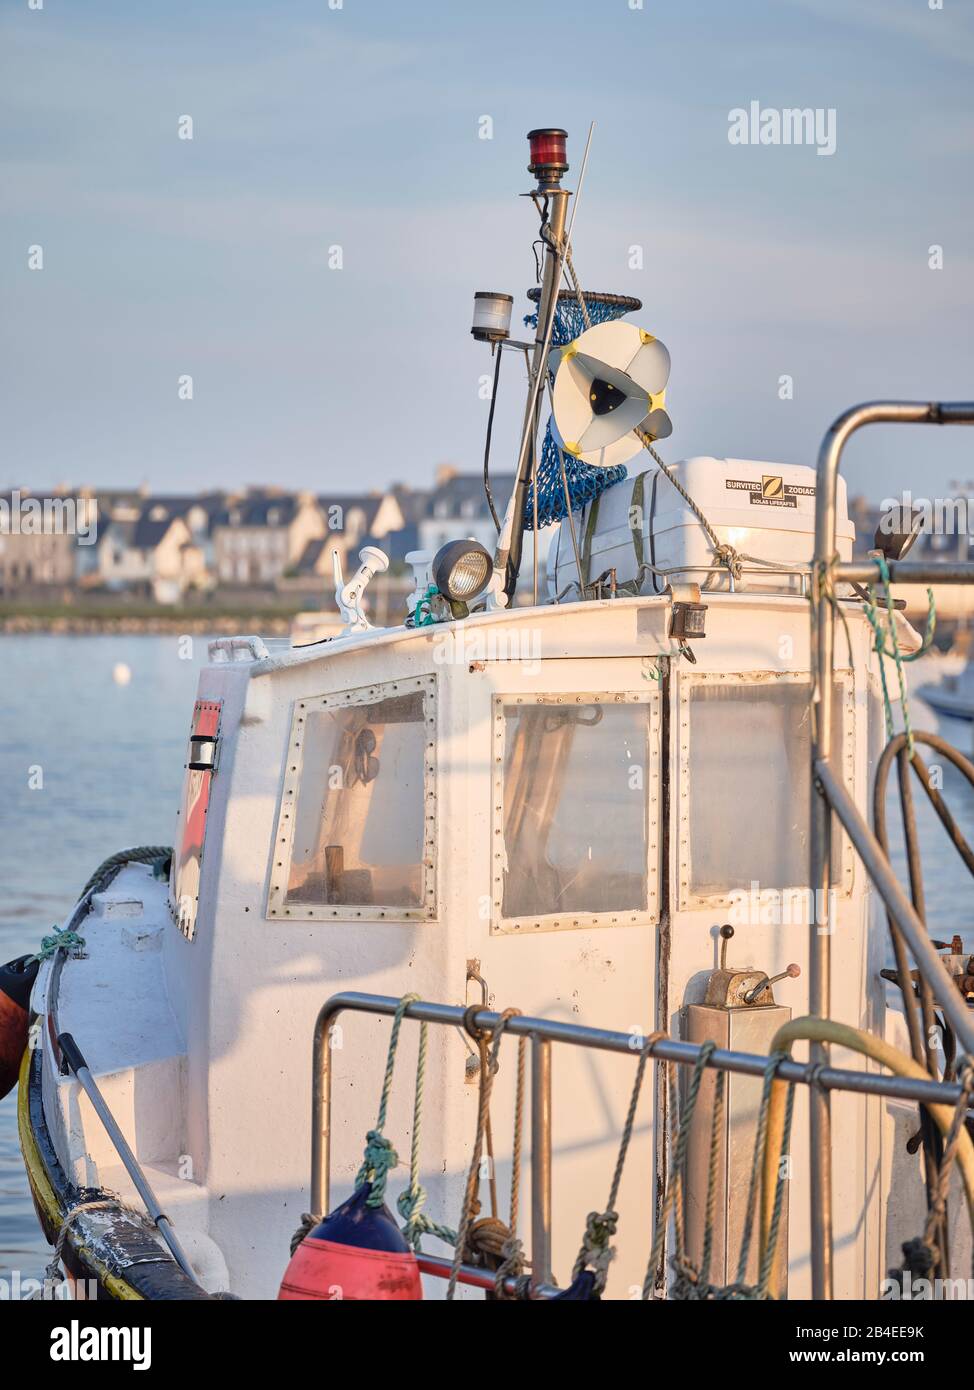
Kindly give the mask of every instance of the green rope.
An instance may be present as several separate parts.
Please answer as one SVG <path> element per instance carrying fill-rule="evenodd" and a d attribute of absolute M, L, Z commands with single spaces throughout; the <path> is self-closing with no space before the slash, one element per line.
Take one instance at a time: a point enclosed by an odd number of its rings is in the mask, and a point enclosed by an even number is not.
<path fill-rule="evenodd" d="M 435 1221 L 422 1210 L 429 1196 L 419 1180 L 420 1141 L 422 1110 L 427 1054 L 428 1026 L 424 1021 L 420 1027 L 410 1159 L 410 1185 L 397 1198 L 397 1208 L 405 1223 L 404 1237 L 418 1255 L 421 1250 L 422 1235 L 431 1235 L 454 1246 L 458 1235 L 455 1231 Z"/>
<path fill-rule="evenodd" d="M 86 944 L 85 938 L 74 931 L 69 929 L 61 929 L 54 925 L 51 934 L 43 937 L 39 950 L 29 958 L 29 963 L 42 962 L 52 957 L 60 950 L 83 950 Z"/>
<path fill-rule="evenodd" d="M 617 1204 L 618 1193 L 634 1126 L 647 1063 L 656 1044 L 665 1034 L 657 1032 L 646 1038 L 641 1049 L 607 1202 L 604 1211 L 588 1213 L 581 1246 L 572 1271 L 572 1281 L 578 1279 L 584 1271 L 589 1270 L 594 1274 L 594 1295 L 600 1296 L 605 1287 L 609 1265 L 615 1254 L 612 1242 L 617 1230 L 618 1219 Z"/>
<path fill-rule="evenodd" d="M 673 1216 L 675 1241 L 673 1298 L 680 1300 L 756 1301 L 769 1299 L 768 1289 L 776 1255 L 784 1208 L 784 1170 L 778 1169 L 768 1240 L 760 1265 L 757 1285 L 748 1285 L 745 1280 L 753 1233 L 767 1133 L 771 1091 L 777 1067 L 788 1055 L 780 1051 L 768 1058 L 756 1133 L 743 1233 L 735 1281 L 722 1287 L 708 1282 L 716 1214 L 716 1187 L 720 1145 L 718 1139 L 725 1102 L 722 1072 L 718 1075 L 711 1135 L 702 1261 L 698 1270 L 686 1256 L 683 1202 L 683 1178 L 690 1128 L 705 1064 L 715 1045 L 706 1042 L 700 1049 L 689 1084 L 676 1138 L 671 1145 L 671 1172 L 657 1224 L 643 1288 L 643 1299 L 651 1299 L 671 1211 Z M 781 1152 L 788 1151 L 793 1117 L 794 1084 L 788 1088 Z M 676 1117 L 675 1069 L 670 1069 L 671 1115 Z"/>
<path fill-rule="evenodd" d="M 749 1187 L 744 1228 L 735 1285 L 729 1287 L 741 1292 L 729 1296 L 767 1298 L 767 1284 L 777 1244 L 783 1207 L 784 1177 L 780 1168 L 777 1180 L 767 1249 L 759 1273 L 758 1291 L 751 1290 L 744 1282 L 753 1233 L 764 1151 L 766 1144 L 771 1092 L 777 1068 L 780 1062 L 788 1059 L 789 1054 L 779 1051 L 768 1058 L 764 1076 L 764 1084 L 759 1112 L 752 1170 Z M 794 1088 L 792 1083 L 789 1087 L 783 1131 L 781 1153 L 785 1152 L 789 1142 L 793 1114 Z"/>
<path fill-rule="evenodd" d="M 705 1225 L 702 1256 L 699 1277 L 702 1284 L 708 1284 L 713 1246 L 713 1238 L 716 1219 L 716 1200 L 719 1165 L 723 1139 L 723 1122 L 725 1109 L 726 1074 L 722 1069 L 717 1074 L 711 1132 L 711 1140 L 708 1167 L 708 1181 L 705 1211 Z"/>
<path fill-rule="evenodd" d="M 355 1180 L 356 1188 L 369 1182 L 371 1190 L 366 1202 L 369 1207 L 376 1208 L 383 1205 L 388 1174 L 399 1162 L 398 1155 L 384 1134 L 389 1097 L 391 1093 L 395 1062 L 402 1020 L 409 1005 L 420 998 L 415 994 L 407 994 L 399 1001 L 394 1016 L 387 1057 L 376 1127 L 367 1133 L 363 1161 Z"/>
<path fill-rule="evenodd" d="M 759 1272 L 759 1296 L 763 1299 L 768 1297 L 768 1285 L 770 1280 L 778 1242 L 784 1205 L 784 1176 L 783 1167 L 779 1158 L 779 1171 L 776 1179 L 775 1192 L 768 1238 Z M 790 1142 L 795 1096 L 795 1088 L 792 1083 L 787 1092 L 785 1118 L 782 1133 L 782 1155 L 787 1152 Z"/>
<path fill-rule="evenodd" d="M 887 739 L 894 737 L 895 729 L 887 682 L 884 658 L 890 658 L 895 662 L 909 756 L 913 758 L 915 749 L 910 717 L 904 663 L 916 660 L 927 652 L 931 646 L 936 628 L 936 612 L 933 589 L 927 588 L 928 608 L 926 630 L 920 646 L 915 653 L 903 654 L 900 649 L 895 620 L 895 612 L 886 557 L 880 553 L 871 557 L 877 565 L 881 583 L 885 591 L 885 604 L 888 621 L 885 629 L 881 623 L 875 585 L 869 585 L 869 600 L 865 607 L 865 613 L 874 634 L 874 650 L 878 653 Z M 887 632 L 892 641 L 892 651 L 886 645 Z"/>
<path fill-rule="evenodd" d="M 508 1297 L 505 1290 L 506 1280 L 512 1278 L 517 1281 L 521 1291 L 513 1297 L 527 1296 L 531 1278 L 525 1274 L 525 1258 L 523 1242 L 517 1235 L 519 1219 L 523 1129 L 526 1080 L 527 1037 L 519 1037 L 518 1042 L 515 1089 L 508 1238 L 503 1242 L 501 1261 L 495 1273 L 495 1297 L 502 1300 Z"/>
<path fill-rule="evenodd" d="M 436 621 L 432 607 L 432 600 L 440 594 L 436 585 L 431 583 L 427 588 L 425 592 L 417 601 L 412 613 L 412 627 L 421 627 L 434 625 Z"/>
<path fill-rule="evenodd" d="M 708 1059 L 716 1047 L 716 1043 L 708 1040 L 700 1047 L 688 1087 L 687 1094 L 677 1136 L 672 1146 L 670 1179 L 667 1185 L 657 1224 L 642 1290 L 642 1297 L 645 1301 L 651 1298 L 670 1214 L 674 1207 L 688 1144 L 690 1127 L 695 1109 L 704 1070 Z M 675 1215 L 678 1225 L 682 1225 L 682 1213 L 679 1218 Z M 675 1120 L 676 1109 L 671 1103 L 672 1114 Z"/>

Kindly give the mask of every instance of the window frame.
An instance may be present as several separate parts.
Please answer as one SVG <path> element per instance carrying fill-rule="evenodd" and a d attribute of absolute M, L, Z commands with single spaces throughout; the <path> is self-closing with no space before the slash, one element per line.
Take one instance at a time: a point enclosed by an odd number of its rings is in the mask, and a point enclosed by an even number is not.
<path fill-rule="evenodd" d="M 495 692 L 492 697 L 491 726 L 492 794 L 491 841 L 491 935 L 525 935 L 530 933 L 658 925 L 660 921 L 660 892 L 662 829 L 661 818 L 662 706 L 661 681 L 643 691 L 606 690 L 591 692 Z M 637 910 L 532 914 L 513 917 L 503 917 L 504 835 L 505 814 L 506 734 L 505 705 L 561 705 L 572 704 L 646 705 L 648 713 L 647 743 L 650 751 L 646 788 L 646 837 L 647 905 Z M 499 838 L 502 850 L 493 849 Z"/>
<path fill-rule="evenodd" d="M 435 675 L 425 675 L 366 685 L 295 700 L 293 704 L 284 778 L 276 821 L 265 916 L 273 920 L 320 921 L 422 922 L 432 920 L 436 914 L 436 758 L 437 688 Z M 304 761 L 304 725 L 309 715 L 324 710 L 379 703 L 393 697 L 413 694 L 418 690 L 423 694 L 425 745 L 423 767 L 423 795 L 422 906 L 286 903 L 291 867 L 295 818 L 291 811 L 298 805 Z"/>
<path fill-rule="evenodd" d="M 811 674 L 807 672 L 765 670 L 740 672 L 681 672 L 677 682 L 677 748 L 678 772 L 675 791 L 676 887 L 677 911 L 733 907 L 735 889 L 723 894 L 701 895 L 691 891 L 692 849 L 689 840 L 690 816 L 690 697 L 693 689 L 706 683 L 733 686 L 767 687 L 776 684 L 799 684 L 811 688 Z M 841 692 L 843 729 L 841 778 L 849 791 L 853 793 L 855 772 L 855 691 L 853 673 L 848 670 L 835 672 L 834 680 Z M 840 880 L 832 886 L 839 898 L 849 899 L 853 891 L 855 854 L 851 841 L 836 820 L 832 832 L 841 836 Z M 777 891 L 785 892 L 809 888 L 807 882 L 780 886 Z"/>

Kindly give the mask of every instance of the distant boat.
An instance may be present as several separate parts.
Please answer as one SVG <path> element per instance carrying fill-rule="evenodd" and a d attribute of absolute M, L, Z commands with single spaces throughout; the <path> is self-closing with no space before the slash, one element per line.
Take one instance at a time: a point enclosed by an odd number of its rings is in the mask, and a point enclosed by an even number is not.
<path fill-rule="evenodd" d="M 974 663 L 969 661 L 959 672 L 946 672 L 938 683 L 921 686 L 916 693 L 936 712 L 966 721 L 974 721 Z"/>

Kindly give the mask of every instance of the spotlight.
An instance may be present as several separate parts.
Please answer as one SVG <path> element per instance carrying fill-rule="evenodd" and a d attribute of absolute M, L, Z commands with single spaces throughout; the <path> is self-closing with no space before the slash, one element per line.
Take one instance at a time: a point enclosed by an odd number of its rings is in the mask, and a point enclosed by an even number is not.
<path fill-rule="evenodd" d="M 432 568 L 432 580 L 440 594 L 451 603 L 465 604 L 477 597 L 487 585 L 492 571 L 492 559 L 488 551 L 479 542 L 468 539 L 449 542 L 440 549 L 434 558 Z"/>

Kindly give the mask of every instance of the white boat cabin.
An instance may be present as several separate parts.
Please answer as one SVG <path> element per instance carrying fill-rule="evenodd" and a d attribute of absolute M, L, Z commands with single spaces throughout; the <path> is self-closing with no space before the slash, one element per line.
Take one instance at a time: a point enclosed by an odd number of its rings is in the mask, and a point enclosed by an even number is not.
<path fill-rule="evenodd" d="M 808 952 L 809 608 L 803 589 L 812 552 L 812 470 L 730 460 L 692 460 L 683 476 L 709 477 L 708 512 L 722 539 L 764 561 L 732 582 L 699 553 L 699 524 L 661 476 L 655 515 L 641 534 L 646 562 L 671 570 L 672 587 L 647 572 L 640 593 L 476 613 L 462 620 L 350 632 L 312 646 L 270 652 L 257 638 L 213 642 L 193 713 L 170 885 L 132 864 L 94 902 L 83 958 L 65 960 L 55 1001 L 44 996 L 51 971 L 41 972 L 34 1003 L 73 1034 L 207 1288 L 273 1299 L 288 1259 L 289 1240 L 308 1204 L 312 1031 L 319 1006 L 339 989 L 475 1004 L 485 981 L 491 1006 L 611 1028 L 687 1036 L 687 1007 L 701 1003 L 719 962 L 721 925 L 734 924 L 727 962 L 775 976 Z M 567 1284 L 588 1212 L 604 1205 L 633 1077 L 625 1060 L 580 1049 L 554 1049 L 553 1273 Z M 876 1288 L 887 1261 L 884 1198 L 890 1181 L 894 1105 L 839 1093 L 832 1098 L 835 1141 L 866 1160 L 835 1164 L 835 1293 L 857 1298 Z M 429 1212 L 455 1225 L 475 1121 L 477 1068 L 469 1038 L 432 1029 L 422 1146 Z M 833 1017 L 883 1033 L 885 925 L 873 920 L 867 877 L 841 836 L 834 855 Z M 355 1015 L 333 1036 L 333 1202 L 348 1194 L 377 1108 L 389 1023 Z M 837 645 L 837 759 L 857 804 L 866 807 L 871 764 L 884 738 L 870 627 L 851 604 Z M 665 1098 L 645 1089 L 620 1199 L 618 1245 L 607 1294 L 624 1298 L 641 1285 L 664 1154 Z M 44 1104 L 60 1159 L 77 1183 L 135 1195 L 98 1120 L 74 1079 L 60 1074 L 48 1032 L 42 1031 Z M 590 574 L 615 566 L 620 580 L 634 541 L 625 532 L 631 483 L 607 493 L 590 548 Z M 809 1295 L 808 1174 L 797 1164 L 788 1189 L 788 1296 Z M 408 1153 L 417 1031 L 406 1029 L 387 1131 L 402 1156 Z M 501 1193 L 509 1181 L 514 1043 L 506 1044 L 495 1092 L 494 1139 Z M 676 580 L 699 583 L 705 636 L 675 638 Z M 571 583 L 571 539 L 566 526 L 552 553 L 552 593 Z M 807 1011 L 805 975 L 774 985 L 777 1010 Z M 798 1095 L 792 1150 L 807 1153 L 807 1095 Z M 765 479 L 778 480 L 788 505 L 761 506 Z M 747 1050 L 767 1050 L 760 1022 Z M 390 1176 L 391 1198 L 406 1178 L 402 1168 Z M 756 1104 L 742 1079 L 737 1104 Z"/>

